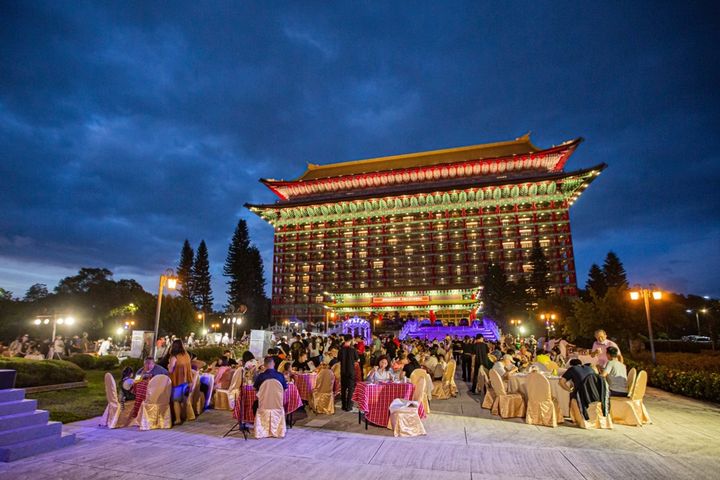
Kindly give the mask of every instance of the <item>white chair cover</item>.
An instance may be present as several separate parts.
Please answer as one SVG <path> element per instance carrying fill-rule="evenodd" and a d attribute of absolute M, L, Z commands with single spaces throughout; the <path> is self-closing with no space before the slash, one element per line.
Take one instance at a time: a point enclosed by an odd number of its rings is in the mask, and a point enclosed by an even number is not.
<path fill-rule="evenodd" d="M 106 397 L 108 403 L 100 421 L 100 426 L 111 428 L 119 428 L 127 426 L 132 422 L 130 415 L 134 406 L 134 402 L 126 402 L 124 406 L 120 405 L 118 398 L 116 383 L 112 374 L 107 372 L 104 378 Z"/>
<path fill-rule="evenodd" d="M 140 413 L 139 426 L 140 430 L 163 429 L 168 429 L 172 427 L 170 403 L 172 388 L 172 383 L 170 379 L 167 375 L 156 375 L 148 383 L 146 400 L 141 404 Z"/>
<path fill-rule="evenodd" d="M 529 424 L 553 427 L 557 427 L 558 421 L 562 422 L 563 418 L 559 406 L 552 396 L 550 384 L 547 378 L 539 372 L 533 372 L 528 375 L 526 383 L 527 399 L 526 423 Z"/>
<path fill-rule="evenodd" d="M 390 417 L 388 423 L 388 428 L 392 430 L 395 437 L 409 437 L 414 436 L 427 435 L 418 412 L 420 403 L 414 400 L 394 399 L 389 406 Z M 422 382 L 426 381 L 423 377 Z"/>
<path fill-rule="evenodd" d="M 652 423 L 646 408 L 645 408 L 643 400 L 647 384 L 647 372 L 643 370 L 638 373 L 633 385 L 631 397 L 610 397 L 612 420 L 616 423 L 627 425 L 640 426 L 647 424 Z"/>
<path fill-rule="evenodd" d="M 263 382 L 257 395 L 258 403 L 258 409 L 255 417 L 254 428 L 255 438 L 265 438 L 269 437 L 284 438 L 286 430 L 285 414 L 283 404 L 283 388 L 279 381 L 274 379 L 270 379 Z"/>
<path fill-rule="evenodd" d="M 315 413 L 333 415 L 335 411 L 333 388 L 335 380 L 335 376 L 331 370 L 327 368 L 321 368 L 318 373 L 312 394 L 312 408 Z"/>

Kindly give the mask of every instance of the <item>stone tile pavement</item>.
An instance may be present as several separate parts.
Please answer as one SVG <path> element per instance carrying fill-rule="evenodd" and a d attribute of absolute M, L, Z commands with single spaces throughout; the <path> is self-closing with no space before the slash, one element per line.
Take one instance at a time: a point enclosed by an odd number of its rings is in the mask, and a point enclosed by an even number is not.
<path fill-rule="evenodd" d="M 585 431 L 566 424 L 555 429 L 525 425 L 520 419 L 502 420 L 479 408 L 479 397 L 468 395 L 461 383 L 459 398 L 431 402 L 432 413 L 425 423 L 428 436 L 412 438 L 394 438 L 389 430 L 371 426 L 368 430 L 358 424 L 357 415 L 338 410 L 334 416 L 309 416 L 298 421 L 285 439 L 243 440 L 242 436 L 221 437 L 232 424 L 230 412 L 208 411 L 197 420 L 171 430 L 140 432 L 135 428 L 114 430 L 98 428 L 96 419 L 66 425 L 64 430 L 77 433 L 79 440 L 75 446 L 9 464 L 0 464 L 0 479 L 24 480 L 145 479 L 179 478 L 228 479 L 361 479 L 365 480 L 414 479 L 557 479 L 656 479 L 673 478 L 720 479 L 720 406 L 696 401 L 648 388 L 646 404 L 655 424 L 643 427 L 616 426 L 613 431 Z"/>

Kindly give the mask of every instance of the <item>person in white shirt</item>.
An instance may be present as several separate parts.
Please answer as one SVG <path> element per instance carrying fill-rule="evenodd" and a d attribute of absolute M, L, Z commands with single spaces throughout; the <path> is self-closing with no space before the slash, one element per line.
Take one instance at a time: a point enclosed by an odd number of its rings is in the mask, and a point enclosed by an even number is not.
<path fill-rule="evenodd" d="M 102 341 L 99 349 L 98 354 L 101 356 L 109 354 L 110 349 L 112 345 L 112 339 L 113 338 L 109 337 L 107 339 Z"/>
<path fill-rule="evenodd" d="M 597 357 L 597 364 L 600 369 L 604 368 L 608 362 L 607 351 L 609 347 L 617 348 L 619 361 L 622 361 L 622 355 L 618 346 L 616 343 L 608 339 L 605 330 L 600 329 L 595 332 L 596 340 L 593 345 L 590 353 L 592 357 Z"/>
<path fill-rule="evenodd" d="M 615 347 L 608 347 L 607 350 L 608 361 L 601 375 L 606 378 L 609 386 L 610 396 L 627 397 L 628 395 L 627 370 L 626 366 L 617 359 L 619 352 Z"/>
<path fill-rule="evenodd" d="M 496 371 L 500 376 L 503 380 L 507 380 L 509 375 L 514 373 L 518 371 L 517 367 L 515 366 L 513 357 L 509 354 L 505 354 L 502 359 L 494 363 L 492 369 Z"/>
<path fill-rule="evenodd" d="M 221 340 L 221 344 L 224 346 L 225 346 L 229 345 L 230 341 L 229 337 L 227 333 L 225 333 L 222 338 Z"/>
<path fill-rule="evenodd" d="M 186 344 L 187 344 L 188 348 L 193 348 L 194 346 L 195 340 L 195 336 L 194 332 L 191 332 L 188 337 Z"/>

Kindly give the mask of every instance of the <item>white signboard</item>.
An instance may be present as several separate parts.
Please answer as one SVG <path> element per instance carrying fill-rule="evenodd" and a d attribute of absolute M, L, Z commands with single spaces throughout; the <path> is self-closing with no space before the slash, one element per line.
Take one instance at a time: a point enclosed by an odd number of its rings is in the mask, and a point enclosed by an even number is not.
<path fill-rule="evenodd" d="M 154 332 L 152 331 L 133 330 L 131 344 L 130 357 L 135 358 L 143 358 L 151 354 L 154 340 Z"/>
<path fill-rule="evenodd" d="M 263 357 L 267 354 L 267 350 L 271 347 L 272 332 L 263 330 L 251 330 L 249 350 L 258 360 L 259 363 Z"/>

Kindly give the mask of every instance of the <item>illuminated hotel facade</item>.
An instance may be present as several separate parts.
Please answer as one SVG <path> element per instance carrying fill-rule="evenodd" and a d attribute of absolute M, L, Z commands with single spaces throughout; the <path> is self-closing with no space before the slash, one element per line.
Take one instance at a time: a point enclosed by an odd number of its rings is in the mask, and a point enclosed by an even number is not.
<path fill-rule="evenodd" d="M 280 198 L 275 204 L 245 205 L 274 227 L 274 256 L 272 282 L 272 322 L 291 320 L 322 322 L 332 313 L 338 318 L 351 317 L 393 316 L 394 312 L 419 318 L 435 317 L 446 322 L 473 317 L 478 306 L 483 277 L 491 263 L 501 264 L 511 281 L 530 274 L 529 256 L 535 241 L 539 242 L 547 257 L 551 290 L 562 295 L 576 295 L 577 287 L 568 207 L 605 167 L 604 163 L 584 170 L 565 172 L 564 165 L 583 139 L 576 139 L 551 148 L 538 149 L 526 134 L 517 140 L 324 165 L 309 165 L 305 173 L 294 181 L 260 180 Z"/>

